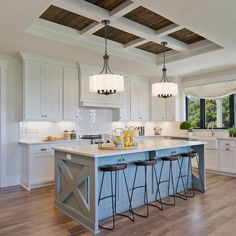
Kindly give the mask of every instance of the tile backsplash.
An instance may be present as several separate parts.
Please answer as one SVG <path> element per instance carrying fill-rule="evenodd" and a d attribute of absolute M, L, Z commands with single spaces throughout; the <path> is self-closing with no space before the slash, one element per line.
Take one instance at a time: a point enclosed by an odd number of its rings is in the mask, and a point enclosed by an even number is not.
<path fill-rule="evenodd" d="M 74 129 L 78 135 L 91 134 L 106 134 L 106 133 L 110 134 L 112 129 L 111 130 L 112 122 L 112 109 L 86 108 L 81 108 L 79 111 L 79 117 L 77 122 L 43 122 L 45 121 L 39 122 L 19 122 L 19 128 L 20 140 L 41 140 L 47 136 L 51 135 L 56 136 L 61 136 L 64 130 L 66 129 L 70 131 Z"/>

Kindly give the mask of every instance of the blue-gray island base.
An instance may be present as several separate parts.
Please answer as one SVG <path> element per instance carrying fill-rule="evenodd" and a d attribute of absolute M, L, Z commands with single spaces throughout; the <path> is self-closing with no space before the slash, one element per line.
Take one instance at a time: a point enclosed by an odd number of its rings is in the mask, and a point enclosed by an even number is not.
<path fill-rule="evenodd" d="M 161 161 L 158 160 L 161 157 L 169 156 L 189 152 L 192 150 L 197 151 L 199 155 L 200 172 L 203 180 L 203 191 L 206 191 L 205 165 L 204 154 L 204 142 L 194 142 L 174 140 L 147 140 L 139 143 L 139 148 L 132 150 L 99 150 L 97 145 L 70 146 L 55 148 L 55 206 L 62 211 L 95 233 L 99 233 L 98 221 L 112 215 L 111 204 L 111 199 L 107 199 L 101 202 L 98 208 L 98 197 L 101 180 L 101 173 L 98 167 L 109 164 L 115 164 L 121 162 L 127 163 L 129 167 L 125 170 L 129 189 L 132 189 L 132 182 L 134 177 L 135 167 L 132 163 L 139 160 L 145 160 L 153 158 L 157 158 L 157 163 L 156 168 L 159 175 Z M 118 172 L 117 195 L 117 211 L 122 212 L 129 209 L 128 197 L 126 193 L 124 180 L 122 174 Z M 148 191 L 149 197 L 149 201 L 155 201 L 156 186 L 151 168 L 148 168 L 147 174 L 149 182 Z M 143 189 L 137 189 L 133 197 L 132 206 L 134 208 L 143 204 Z M 110 195 L 110 178 L 104 178 L 104 187 L 103 191 L 104 195 Z M 144 179 L 144 171 L 140 171 L 136 181 L 137 185 L 143 185 Z M 168 195 L 167 187 L 167 183 L 160 186 L 161 196 L 164 197 Z M 168 166 L 163 166 L 163 178 L 168 178 Z M 177 165 L 174 165 L 174 172 L 176 182 L 179 169 Z M 184 162 L 182 173 L 187 174 L 187 163 Z M 199 178 L 194 175 L 194 185 L 199 186 Z M 181 185 L 179 190 L 181 191 Z"/>

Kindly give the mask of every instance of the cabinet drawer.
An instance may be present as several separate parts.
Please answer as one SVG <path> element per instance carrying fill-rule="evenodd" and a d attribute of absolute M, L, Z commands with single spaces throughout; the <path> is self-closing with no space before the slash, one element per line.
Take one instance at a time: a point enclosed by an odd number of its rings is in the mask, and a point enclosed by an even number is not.
<path fill-rule="evenodd" d="M 236 148 L 236 140 L 220 140 L 219 142 L 219 146 L 222 148 L 230 148 L 231 147 Z"/>
<path fill-rule="evenodd" d="M 38 145 L 36 146 L 32 146 L 31 149 L 31 153 L 34 154 L 41 155 L 45 154 L 49 155 L 47 154 L 52 154 L 53 156 L 54 150 L 53 151 L 54 146 L 50 145 Z"/>

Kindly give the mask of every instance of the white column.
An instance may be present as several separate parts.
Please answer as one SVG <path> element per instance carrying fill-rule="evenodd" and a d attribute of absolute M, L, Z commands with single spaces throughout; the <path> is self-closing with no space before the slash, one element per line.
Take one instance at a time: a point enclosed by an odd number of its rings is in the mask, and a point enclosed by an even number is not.
<path fill-rule="evenodd" d="M 223 126 L 222 121 L 222 99 L 218 99 L 216 100 L 217 110 L 217 123 L 216 121 L 217 125 L 217 128 L 221 128 Z"/>

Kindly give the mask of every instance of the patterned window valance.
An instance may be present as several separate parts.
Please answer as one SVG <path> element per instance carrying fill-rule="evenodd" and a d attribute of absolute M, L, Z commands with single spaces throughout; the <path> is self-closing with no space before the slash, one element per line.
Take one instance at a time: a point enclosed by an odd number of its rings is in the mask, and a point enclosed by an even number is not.
<path fill-rule="evenodd" d="M 232 94 L 236 93 L 236 80 L 234 81 L 229 81 L 211 84 L 194 86 L 195 87 L 190 87 L 184 88 L 184 91 L 185 95 L 189 95 L 201 98 L 208 99 L 213 99 L 219 98 Z"/>

